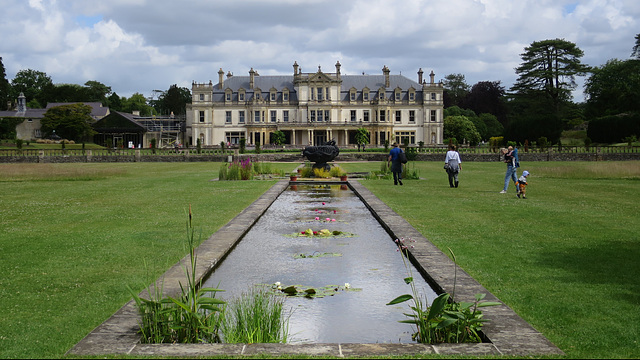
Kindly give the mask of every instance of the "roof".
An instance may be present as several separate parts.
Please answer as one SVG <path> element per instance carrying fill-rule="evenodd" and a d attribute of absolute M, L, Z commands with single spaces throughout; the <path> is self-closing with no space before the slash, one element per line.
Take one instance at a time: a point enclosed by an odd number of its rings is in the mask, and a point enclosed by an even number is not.
<path fill-rule="evenodd" d="M 254 89 L 260 89 L 262 94 L 268 94 L 273 87 L 280 93 L 285 89 L 289 89 L 290 93 L 290 101 L 297 101 L 297 93 L 295 92 L 294 79 L 294 75 L 268 75 L 266 76 L 254 76 L 254 87 L 250 88 L 250 76 L 233 76 L 224 80 L 221 89 L 219 83 L 213 86 L 213 101 L 219 102 L 224 101 L 225 90 L 230 89 L 236 94 L 240 89 L 246 89 L 248 101 L 252 96 Z M 347 101 L 349 98 L 349 92 L 352 87 L 360 91 L 368 87 L 371 93 L 375 93 L 385 85 L 385 75 L 341 75 L 341 99 Z M 402 75 L 389 75 L 389 87 L 386 87 L 386 92 L 392 93 L 396 88 L 400 88 L 404 95 L 412 87 L 416 92 L 416 100 L 421 99 L 422 85 Z"/>
<path fill-rule="evenodd" d="M 90 106 L 92 109 L 90 116 L 95 119 L 103 117 L 109 114 L 109 107 L 103 107 L 100 102 L 74 102 L 72 103 L 48 103 L 46 108 L 42 109 L 33 109 L 27 108 L 26 112 L 19 112 L 15 110 L 11 111 L 0 111 L 0 117 L 11 117 L 34 118 L 43 118 L 45 113 L 49 109 L 57 106 L 77 104 L 82 104 Z"/>
<path fill-rule="evenodd" d="M 143 126 L 135 120 L 135 115 L 117 111 L 115 111 L 110 113 L 110 114 L 99 120 L 94 124 L 92 126 L 96 131 L 101 132 L 122 132 L 131 131 L 144 132 L 145 130 L 144 126 Z"/>

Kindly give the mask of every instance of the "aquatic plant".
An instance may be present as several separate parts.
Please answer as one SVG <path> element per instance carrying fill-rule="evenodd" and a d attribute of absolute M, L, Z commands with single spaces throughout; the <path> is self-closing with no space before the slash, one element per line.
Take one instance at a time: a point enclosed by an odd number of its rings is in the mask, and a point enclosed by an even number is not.
<path fill-rule="evenodd" d="M 286 343 L 288 336 L 288 325 L 291 314 L 285 315 L 284 310 L 284 298 L 276 296 L 273 292 L 263 288 L 253 288 L 248 293 L 244 293 L 237 299 L 230 302 L 227 307 L 221 331 L 223 335 L 223 339 L 225 343 Z"/>
<path fill-rule="evenodd" d="M 196 271 L 197 257 L 195 253 L 196 244 L 195 237 L 195 231 L 192 225 L 192 216 L 191 207 L 189 206 L 187 226 L 187 238 L 185 244 L 189 252 L 189 268 L 183 267 L 187 280 L 185 287 L 180 281 L 181 294 L 177 297 L 162 297 L 162 288 L 155 285 L 152 292 L 150 285 L 147 289 L 150 299 L 141 298 L 129 287 L 141 317 L 140 325 L 141 343 L 209 343 L 220 342 L 219 333 L 225 302 L 215 298 L 215 293 L 223 290 L 211 288 L 202 288 L 201 280 L 196 280 Z"/>
<path fill-rule="evenodd" d="M 412 313 L 404 313 L 410 320 L 403 320 L 399 322 L 411 324 L 416 326 L 416 332 L 412 334 L 412 339 L 420 343 L 428 344 L 441 343 L 471 343 L 482 342 L 480 331 L 483 323 L 489 320 L 484 319 L 482 312 L 477 308 L 498 305 L 502 303 L 496 302 L 483 301 L 485 294 L 475 294 L 475 302 L 454 302 L 448 293 L 440 294 L 429 307 L 426 297 L 424 300 L 417 290 L 413 280 L 413 276 L 410 264 L 407 263 L 408 257 L 408 250 L 411 245 L 406 245 L 404 239 L 395 239 L 409 276 L 404 279 L 405 283 L 411 286 L 411 294 L 404 294 L 390 301 L 387 305 L 393 305 L 409 301 L 414 302 L 410 307 Z M 453 252 L 449 248 L 450 252 L 455 259 Z M 455 292 L 455 279 L 454 275 L 454 294 Z M 408 242 L 415 242 L 409 238 Z"/>

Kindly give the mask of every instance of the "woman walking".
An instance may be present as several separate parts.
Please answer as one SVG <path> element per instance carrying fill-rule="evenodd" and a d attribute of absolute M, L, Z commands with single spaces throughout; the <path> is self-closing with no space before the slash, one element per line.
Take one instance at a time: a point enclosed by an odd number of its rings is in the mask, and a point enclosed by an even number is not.
<path fill-rule="evenodd" d="M 459 172 L 461 169 L 461 161 L 459 153 L 456 150 L 456 145 L 451 144 L 445 158 L 445 164 L 448 176 L 450 187 L 454 187 L 457 188 L 459 184 L 458 177 Z"/>

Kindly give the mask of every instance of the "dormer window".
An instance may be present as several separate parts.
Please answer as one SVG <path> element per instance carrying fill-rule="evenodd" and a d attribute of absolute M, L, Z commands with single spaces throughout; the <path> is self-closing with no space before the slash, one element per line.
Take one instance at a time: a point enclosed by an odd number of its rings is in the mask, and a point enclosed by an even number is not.
<path fill-rule="evenodd" d="M 270 100 L 271 102 L 275 102 L 277 99 L 277 90 L 273 88 L 270 91 Z"/>
<path fill-rule="evenodd" d="M 363 89 L 363 101 L 369 101 L 369 92 L 370 92 L 368 88 L 364 88 L 366 89 Z"/>
<path fill-rule="evenodd" d="M 244 89 L 240 89 L 238 92 L 238 100 L 241 101 L 245 101 L 245 91 Z"/>
<path fill-rule="evenodd" d="M 289 89 L 287 88 L 285 88 L 282 93 L 283 101 L 289 101 Z"/>
<path fill-rule="evenodd" d="M 225 92 L 225 100 L 226 102 L 230 102 L 232 99 L 232 90 L 230 89 L 226 89 Z"/>
<path fill-rule="evenodd" d="M 395 99 L 396 102 L 400 102 L 401 100 L 402 93 L 400 88 L 396 88 L 395 91 L 394 95 Z"/>
<path fill-rule="evenodd" d="M 385 93 L 384 89 L 380 89 L 379 92 L 379 100 L 384 100 L 385 98 Z"/>
<path fill-rule="evenodd" d="M 413 88 L 411 88 L 408 90 L 409 100 L 411 102 L 415 101 L 415 89 Z"/>

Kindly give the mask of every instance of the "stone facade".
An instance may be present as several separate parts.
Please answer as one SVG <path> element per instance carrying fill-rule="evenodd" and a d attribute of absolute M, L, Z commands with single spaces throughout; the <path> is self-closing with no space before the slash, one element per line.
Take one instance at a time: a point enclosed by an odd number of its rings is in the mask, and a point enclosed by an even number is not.
<path fill-rule="evenodd" d="M 365 128 L 369 134 L 370 143 L 381 146 L 388 142 L 416 144 L 422 141 L 427 145 L 441 145 L 443 140 L 443 84 L 434 82 L 435 73 L 431 72 L 429 82 L 423 79 L 423 69 L 418 70 L 418 82 L 413 81 L 401 75 L 391 75 L 388 67 L 384 66 L 381 75 L 341 75 L 341 65 L 338 61 L 335 65 L 335 73 L 324 73 L 319 66 L 317 72 L 303 73 L 296 62 L 293 66 L 293 76 L 261 76 L 252 68 L 247 76 L 233 76 L 230 72 L 224 80 L 224 71 L 220 68 L 218 84 L 192 83 L 192 103 L 187 106 L 187 143 L 193 145 L 199 140 L 202 146 L 218 145 L 223 142 L 237 145 L 244 138 L 247 144 L 273 144 L 272 133 L 282 131 L 285 136 L 285 144 L 296 145 L 319 145 L 334 139 L 338 146 L 356 145 L 355 136 L 358 129 Z"/>

